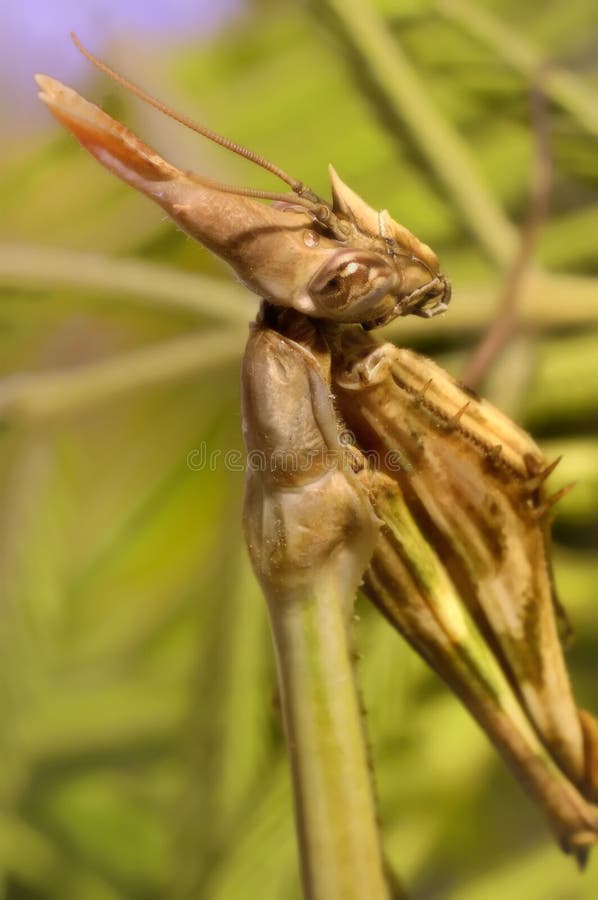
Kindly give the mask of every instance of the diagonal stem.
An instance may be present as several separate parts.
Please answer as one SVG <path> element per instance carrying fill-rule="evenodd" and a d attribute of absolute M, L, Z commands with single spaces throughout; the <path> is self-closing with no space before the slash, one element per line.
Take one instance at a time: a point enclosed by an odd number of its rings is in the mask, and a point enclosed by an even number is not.
<path fill-rule="evenodd" d="M 499 303 L 499 311 L 496 319 L 472 353 L 461 380 L 470 387 L 476 387 L 515 333 L 519 324 L 519 308 L 527 274 L 530 268 L 542 224 L 546 215 L 552 179 L 552 164 L 547 113 L 543 82 L 541 74 L 541 82 L 533 87 L 530 96 L 530 109 L 535 140 L 531 195 L 527 215 L 522 228 L 518 250 L 506 275 Z"/>
<path fill-rule="evenodd" d="M 87 253 L 40 245 L 20 243 L 0 243 L 0 283 L 1 287 L 32 288 L 37 290 L 68 289 L 78 291 L 97 291 L 109 296 L 133 298 L 144 305 L 159 307 L 174 313 L 185 312 L 208 317 L 212 320 L 237 324 L 246 322 L 254 306 L 245 291 L 203 274 L 182 272 L 172 268 L 138 259 L 119 259 L 94 253 Z"/>
<path fill-rule="evenodd" d="M 473 3 L 468 0 L 436 0 L 435 4 L 440 13 L 457 24 L 491 48 L 496 54 L 523 75 L 531 76 L 546 64 L 546 60 L 541 51 L 517 31 L 504 23 L 490 11 L 478 3 Z M 547 96 L 570 114 L 589 134 L 598 135 L 598 104 L 595 91 L 573 73 L 557 66 L 550 66 L 546 71 L 544 85 Z"/>
<path fill-rule="evenodd" d="M 464 140 L 434 105 L 399 43 L 371 4 L 358 0 L 328 0 L 327 5 L 340 23 L 348 41 L 358 56 L 371 81 L 376 85 L 385 106 L 407 128 L 421 153 L 460 213 L 467 226 L 499 268 L 505 268 L 512 259 L 516 246 L 516 233 L 484 181 Z"/>

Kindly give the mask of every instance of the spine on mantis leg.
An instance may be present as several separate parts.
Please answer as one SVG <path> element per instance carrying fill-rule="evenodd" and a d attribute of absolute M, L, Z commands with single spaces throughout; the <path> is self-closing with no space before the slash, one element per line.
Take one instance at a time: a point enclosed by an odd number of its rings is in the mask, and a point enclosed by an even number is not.
<path fill-rule="evenodd" d="M 585 846 L 598 840 L 598 808 L 583 800 L 595 801 L 598 788 L 594 719 L 575 705 L 557 631 L 553 590 L 548 557 L 548 524 L 545 516 L 551 504 L 542 484 L 550 470 L 532 439 L 490 404 L 465 391 L 438 366 L 415 353 L 377 342 L 357 330 L 348 328 L 333 335 L 333 389 L 344 418 L 366 454 L 373 452 L 378 473 L 398 490 L 394 499 L 387 489 L 379 493 L 377 513 L 386 523 L 366 578 L 366 593 L 464 700 L 521 777 L 547 810 L 550 820 L 566 846 L 581 857 Z M 462 644 L 455 638 L 453 652 L 439 652 L 428 639 L 423 623 L 433 604 L 435 621 L 450 627 L 452 613 L 409 568 L 403 532 L 408 521 L 419 536 L 419 552 L 430 555 L 430 564 L 451 581 L 493 664 L 503 673 L 503 685 L 515 693 L 538 737 L 551 754 L 562 787 L 566 782 L 577 798 L 578 819 L 565 812 L 566 802 L 555 810 L 551 805 L 549 766 L 540 780 L 531 771 L 538 761 L 514 751 L 495 717 L 479 711 L 492 709 L 496 699 L 487 694 L 488 708 L 478 705 L 472 679 L 483 678 L 483 666 L 465 667 L 459 656 L 468 657 L 471 634 Z M 414 613 L 413 603 L 419 604 L 421 615 Z"/>

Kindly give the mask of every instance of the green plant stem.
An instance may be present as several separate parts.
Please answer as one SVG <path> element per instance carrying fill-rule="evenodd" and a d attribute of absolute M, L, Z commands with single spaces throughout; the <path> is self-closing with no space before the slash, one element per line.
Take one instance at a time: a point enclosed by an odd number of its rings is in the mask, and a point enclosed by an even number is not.
<path fill-rule="evenodd" d="M 270 614 L 276 650 L 282 703 L 294 782 L 296 815 L 306 897 L 310 900 L 355 900 L 387 898 L 366 749 L 353 673 L 342 597 L 338 585 L 343 583 L 342 573 L 328 570 L 311 593 L 289 591 L 283 596 L 268 596 Z"/>
<path fill-rule="evenodd" d="M 591 134 L 598 135 L 598 103 L 594 92 L 573 74 L 557 66 L 549 66 L 544 54 L 517 31 L 511 28 L 478 3 L 472 3 L 467 0 L 436 0 L 436 8 L 447 18 L 455 22 L 467 32 L 485 43 L 501 58 L 522 74 L 534 77 L 542 69 L 542 90 L 554 101 L 569 113 Z"/>
<path fill-rule="evenodd" d="M 468 228 L 476 237 L 494 263 L 504 269 L 513 258 L 517 242 L 516 231 L 506 217 L 485 183 L 465 142 L 435 106 L 400 46 L 372 5 L 362 0 L 328 0 L 328 5 L 342 25 L 342 28 L 365 70 L 384 98 L 385 104 L 409 130 L 421 153 L 459 211 Z"/>
<path fill-rule="evenodd" d="M 235 323 L 246 322 L 256 307 L 251 294 L 226 282 L 200 274 L 188 274 L 169 267 L 134 259 L 123 260 L 112 257 L 38 245 L 0 243 L 0 285 L 24 290 L 29 288 L 45 290 L 62 289 L 87 292 L 96 291 L 122 299 L 126 297 L 135 299 L 142 303 L 175 312 L 180 311 L 209 317 L 210 319 Z"/>

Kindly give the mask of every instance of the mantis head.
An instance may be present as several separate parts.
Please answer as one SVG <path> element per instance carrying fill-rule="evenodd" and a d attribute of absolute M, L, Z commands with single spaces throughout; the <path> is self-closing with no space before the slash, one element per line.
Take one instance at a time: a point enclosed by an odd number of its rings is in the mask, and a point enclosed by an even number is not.
<path fill-rule="evenodd" d="M 227 262 L 249 289 L 273 305 L 290 307 L 310 317 L 344 323 L 358 323 L 369 329 L 406 314 L 430 317 L 446 310 L 451 295 L 450 284 L 441 272 L 436 254 L 384 210 L 377 212 L 344 183 L 330 165 L 332 203 L 326 201 L 277 166 L 241 146 L 169 109 L 90 54 L 73 35 L 75 44 L 91 62 L 111 78 L 165 114 L 276 175 L 291 187 L 291 193 L 267 192 L 221 184 L 173 166 L 121 124 L 71 89 L 46 75 L 36 75 L 41 97 L 54 115 L 104 167 L 158 203 L 180 227 Z"/>

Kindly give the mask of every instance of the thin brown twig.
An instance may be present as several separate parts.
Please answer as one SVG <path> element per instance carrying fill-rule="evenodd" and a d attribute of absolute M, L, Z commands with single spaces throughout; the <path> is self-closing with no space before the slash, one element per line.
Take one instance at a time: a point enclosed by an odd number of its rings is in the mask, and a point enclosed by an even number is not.
<path fill-rule="evenodd" d="M 534 153 L 531 191 L 527 214 L 520 233 L 519 245 L 512 264 L 507 273 L 499 300 L 497 317 L 471 354 L 462 377 L 463 383 L 474 388 L 483 378 L 497 357 L 513 337 L 519 326 L 518 310 L 526 279 L 537 243 L 541 227 L 547 213 L 552 182 L 553 169 L 546 95 L 542 86 L 542 73 L 539 73 L 530 91 L 530 110 L 534 139 Z"/>

